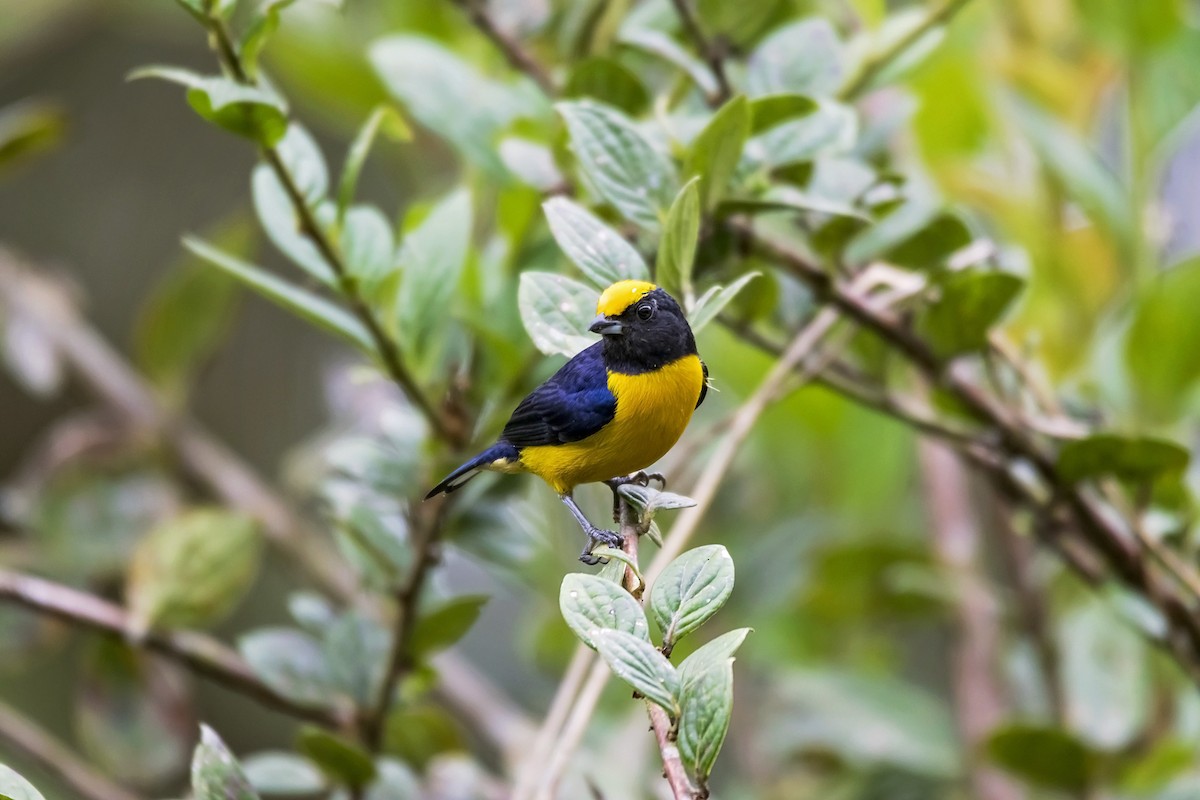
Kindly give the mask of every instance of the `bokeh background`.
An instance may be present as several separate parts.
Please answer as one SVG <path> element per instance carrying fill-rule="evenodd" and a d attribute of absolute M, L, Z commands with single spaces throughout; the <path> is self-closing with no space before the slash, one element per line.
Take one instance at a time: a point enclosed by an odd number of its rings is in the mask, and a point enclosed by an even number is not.
<path fill-rule="evenodd" d="M 1200 696 L 1170 662 L 1142 641 L 1121 598 L 1088 591 L 1045 552 L 1004 544 L 1014 516 L 986 487 L 939 460 L 909 428 L 811 385 L 770 409 L 753 432 L 696 539 L 726 544 L 738 568 L 739 586 L 715 626 L 756 628 L 737 663 L 736 718 L 713 785 L 726 798 L 916 798 L 978 796 L 965 775 L 978 761 L 960 732 L 965 707 L 953 677 L 964 604 L 974 603 L 988 632 L 995 689 L 981 713 L 1003 725 L 1043 725 L 1063 735 L 1030 742 L 1016 759 L 1039 763 L 1029 774 L 1002 773 L 990 797 L 1183 798 L 1200 794 Z M 1028 288 L 1004 325 L 1005 335 L 1077 419 L 1192 444 L 1196 439 L 1193 354 L 1199 342 L 1196 280 L 1171 285 L 1172 312 L 1151 339 L 1128 345 L 1129 329 L 1167 269 L 1200 269 L 1200 5 L 1182 0 L 978 0 L 966 4 L 918 64 L 859 104 L 894 164 L 961 214 Z M 182 234 L 199 232 L 274 268 L 287 264 L 256 231 L 248 188 L 254 148 L 198 120 L 174 86 L 125 78 L 137 66 L 165 62 L 214 71 L 203 34 L 174 3 L 0 0 L 0 114 L 34 118 L 44 134 L 32 152 L 0 162 L 0 244 L 69 286 L 88 324 L 239 455 L 318 519 L 311 472 L 339 436 L 381 436 L 376 419 L 399 406 L 336 341 L 264 301 L 221 284 L 206 312 L 219 330 L 178 376 L 156 356 L 155 342 L 170 326 L 154 313 L 181 277 L 205 269 L 179 245 Z M 10 371 L 0 373 L 0 561 L 119 597 L 130 551 L 156 518 L 206 495 L 150 444 L 119 435 L 78 379 L 37 381 L 38 345 L 8 331 Z M 180 793 L 198 719 L 215 727 L 238 754 L 291 747 L 295 723 L 173 669 L 154 679 L 122 673 L 121 654 L 26 613 L 0 606 L 0 697 L 155 797 Z M 577 550 L 576 531 L 547 488 L 512 478 L 514 484 L 463 527 L 465 544 L 449 548 L 441 590 L 493 595 L 458 650 L 535 718 L 542 714 L 576 642 L 558 615 L 557 586 Z M 487 71 L 506 68 L 456 7 L 431 0 L 345 0 L 342 8 L 301 1 L 286 17 L 264 63 L 334 164 L 372 107 L 393 100 L 365 56 L 370 42 L 400 31 L 431 37 Z M 417 124 L 413 142 L 378 144 L 359 191 L 396 217 L 479 172 L 434 134 Z M 807 15 L 827 18 L 846 38 L 927 6 L 881 0 L 754 0 L 763 5 L 736 35 L 746 51 L 774 25 Z M 716 387 L 688 434 L 700 438 L 755 388 L 771 361 L 714 324 L 699 339 Z M 486 771 L 498 761 L 466 723 L 429 698 L 396 751 L 420 766 L 466 751 Z M 267 550 L 251 591 L 212 631 L 226 639 L 286 619 L 287 597 L 306 581 L 279 556 Z M 584 748 L 594 771 L 617 770 L 626 750 L 648 747 L 622 687 L 610 686 Z M 498 24 L 555 52 L 548 29 L 582 1 L 493 0 Z M 956 565 L 935 535 L 940 488 L 977 536 L 979 559 Z M 780 307 L 775 321 L 797 319 L 810 299 L 777 275 L 752 301 Z M 1054 642 L 1064 715 L 1055 722 L 1034 635 Z M 0 759 L 23 768 L 52 799 L 71 795 L 0 742 Z M 532 362 L 523 386 L 555 367 L 521 340 L 512 347 Z M 1194 558 L 1189 510 L 1166 531 Z M 1042 630 L 1028 628 L 1027 584 L 1036 587 Z M 732 18 L 715 3 L 700 4 L 714 27 Z M 587 490 L 588 509 L 603 518 L 606 493 Z M 561 255 L 542 253 L 538 268 L 567 269 Z M 1056 773 L 1063 763 L 1087 771 L 1086 781 Z"/>

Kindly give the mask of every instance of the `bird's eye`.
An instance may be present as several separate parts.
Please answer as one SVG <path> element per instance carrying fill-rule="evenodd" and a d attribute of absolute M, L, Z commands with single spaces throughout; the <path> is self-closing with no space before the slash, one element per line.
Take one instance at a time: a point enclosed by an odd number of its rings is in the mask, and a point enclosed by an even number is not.
<path fill-rule="evenodd" d="M 647 321 L 653 317 L 654 313 L 654 307 L 649 304 L 643 304 L 638 306 L 636 312 L 639 319 L 643 321 Z"/>

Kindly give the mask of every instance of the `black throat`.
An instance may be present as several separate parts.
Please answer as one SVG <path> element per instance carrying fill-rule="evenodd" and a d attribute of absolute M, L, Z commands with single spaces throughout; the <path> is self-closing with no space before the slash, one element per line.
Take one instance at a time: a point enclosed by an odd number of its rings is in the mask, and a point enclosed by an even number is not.
<path fill-rule="evenodd" d="M 604 337 L 603 344 L 604 361 L 608 370 L 622 374 L 640 374 L 653 371 L 686 356 L 698 354 L 693 334 L 684 320 L 668 318 L 660 321 L 656 320 L 659 324 L 643 328 L 628 325 L 622 335 Z"/>

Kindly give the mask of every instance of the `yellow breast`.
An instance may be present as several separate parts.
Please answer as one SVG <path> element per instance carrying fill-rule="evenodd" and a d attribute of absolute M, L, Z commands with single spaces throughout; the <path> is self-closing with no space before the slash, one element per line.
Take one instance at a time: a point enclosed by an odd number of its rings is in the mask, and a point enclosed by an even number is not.
<path fill-rule="evenodd" d="M 524 448 L 521 453 L 521 466 L 545 479 L 557 492 L 564 493 L 582 483 L 601 481 L 643 470 L 662 458 L 679 439 L 691 418 L 703 385 L 703 368 L 697 355 L 688 355 L 655 371 L 634 375 L 608 372 L 608 387 L 616 399 L 615 417 L 598 432 L 580 441 L 567 444 Z"/>

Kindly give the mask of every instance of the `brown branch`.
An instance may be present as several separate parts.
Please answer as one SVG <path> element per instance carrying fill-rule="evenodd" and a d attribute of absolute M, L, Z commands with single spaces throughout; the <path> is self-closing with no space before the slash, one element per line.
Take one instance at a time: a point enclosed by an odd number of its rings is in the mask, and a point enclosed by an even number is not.
<path fill-rule="evenodd" d="M 718 107 L 731 97 L 733 93 L 725 68 L 723 52 L 715 40 L 711 39 L 705 34 L 697 13 L 690 0 L 672 0 L 673 5 L 683 25 L 685 32 L 695 45 L 701 57 L 708 65 L 716 81 L 718 88 L 717 92 L 708 98 L 709 105 Z"/>
<path fill-rule="evenodd" d="M 852 79 L 839 91 L 839 98 L 845 101 L 854 100 L 871 86 L 874 81 L 884 70 L 895 62 L 921 39 L 936 28 L 947 23 L 971 1 L 969 0 L 948 0 L 944 5 L 932 12 L 919 24 L 885 51 L 866 61 Z"/>
<path fill-rule="evenodd" d="M 21 753 L 47 771 L 58 776 L 76 795 L 87 800 L 142 800 L 139 795 L 115 782 L 82 759 L 68 747 L 14 708 L 0 701 L 0 739 L 8 743 L 16 752 Z"/>
<path fill-rule="evenodd" d="M 499 28 L 488 12 L 485 0 L 451 0 L 452 3 L 462 9 L 474 26 L 497 47 L 512 67 L 532 79 L 549 98 L 557 94 L 557 87 L 547 71 L 516 39 Z"/>
<path fill-rule="evenodd" d="M 10 601 L 36 612 L 56 618 L 69 624 L 119 638 L 133 646 L 155 652 L 176 661 L 226 687 L 284 714 L 331 728 L 343 728 L 350 723 L 350 716 L 341 710 L 298 702 L 279 693 L 262 682 L 238 654 L 217 640 L 200 633 L 188 631 L 141 631 L 121 608 L 100 597 L 40 578 L 0 569 L 0 600 Z"/>
<path fill-rule="evenodd" d="M 1020 800 L 1022 793 L 1011 779 L 982 761 L 980 747 L 991 732 L 1006 716 L 1005 697 L 996 673 L 999 662 L 999 630 L 994 600 L 986 590 L 978 563 L 980 532 L 972 511 L 967 476 L 957 454 L 947 446 L 930 439 L 922 439 L 917 444 L 924 491 L 933 537 L 933 549 L 942 567 L 950 573 L 953 588 L 956 622 L 951 657 L 951 679 L 957 725 L 968 746 L 969 778 L 977 800 Z"/>
<path fill-rule="evenodd" d="M 427 398 L 405 364 L 397 341 L 388 334 L 374 312 L 361 294 L 342 256 L 325 231 L 276 147 L 264 145 L 262 152 L 265 160 L 280 181 L 297 215 L 300 230 L 314 245 L 337 279 L 339 290 L 352 312 L 366 328 L 375 346 L 380 362 L 390 379 L 397 384 L 425 418 L 437 437 L 455 447 L 464 445 L 467 434 L 463 426 L 451 423 Z M 211 15 L 208 20 L 210 41 L 222 64 L 235 80 L 246 86 L 258 86 L 256 80 L 246 71 L 228 28 L 223 20 Z"/>
<path fill-rule="evenodd" d="M 675 738 L 675 730 L 665 710 L 656 704 L 646 700 L 646 707 L 663 765 L 663 775 L 669 786 L 674 800 L 705 800 L 708 796 L 707 790 L 695 787 L 683 763 Z M 638 563 L 640 533 L 637 515 L 624 497 L 618 495 L 622 549 L 633 559 L 633 563 Z M 626 566 L 623 585 L 639 602 L 643 601 L 641 580 L 632 567 Z"/>

